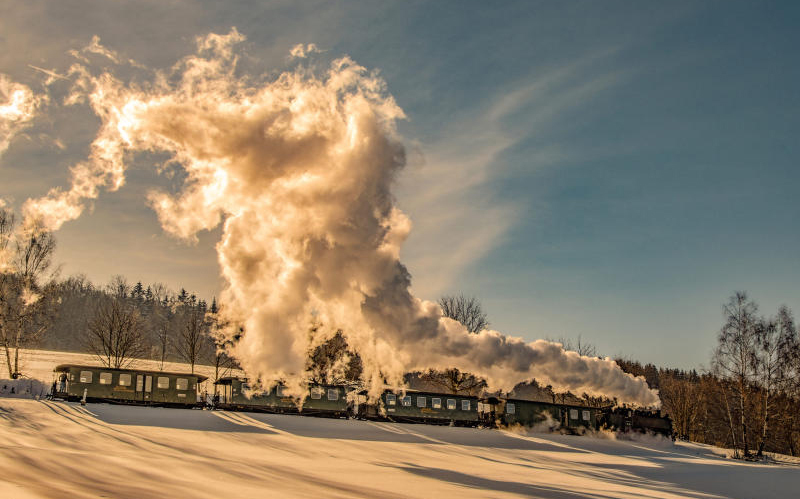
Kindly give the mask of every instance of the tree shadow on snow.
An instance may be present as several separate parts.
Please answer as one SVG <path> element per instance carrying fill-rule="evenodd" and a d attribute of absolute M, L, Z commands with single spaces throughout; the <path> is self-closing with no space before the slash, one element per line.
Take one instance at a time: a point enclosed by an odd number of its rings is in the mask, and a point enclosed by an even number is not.
<path fill-rule="evenodd" d="M 428 467 L 422 467 L 406 463 L 396 468 L 412 474 L 453 484 L 476 489 L 495 492 L 504 492 L 528 496 L 552 499 L 599 499 L 607 496 L 599 494 L 572 491 L 549 485 L 539 485 L 514 481 L 489 479 L 470 474 L 444 469 Z"/>
<path fill-rule="evenodd" d="M 252 418 L 285 432 L 304 437 L 315 438 L 327 438 L 344 440 L 402 443 L 421 443 L 435 445 L 458 445 L 472 447 L 483 447 L 496 449 L 546 451 L 585 453 L 583 450 L 550 444 L 542 440 L 511 438 L 495 430 L 402 423 L 319 418 L 290 415 L 282 415 L 259 413 L 242 413 Z"/>
<path fill-rule="evenodd" d="M 264 427 L 251 425 L 230 418 L 220 417 L 212 411 L 193 409 L 181 409 L 118 405 L 110 404 L 90 404 L 85 407 L 94 417 L 108 424 L 118 425 L 157 427 L 212 432 L 225 432 L 275 434 L 276 433 Z"/>
<path fill-rule="evenodd" d="M 701 457 L 676 452 L 670 453 L 643 455 L 648 465 L 639 466 L 614 463 L 595 463 L 583 470 L 574 473 L 591 479 L 624 485 L 668 492 L 688 498 L 706 498 L 710 495 L 721 495 L 728 497 L 757 498 L 761 499 L 785 497 L 785 490 L 796 490 L 800 481 L 800 469 L 793 467 L 774 466 L 757 463 L 744 463 L 722 458 L 713 458 Z"/>

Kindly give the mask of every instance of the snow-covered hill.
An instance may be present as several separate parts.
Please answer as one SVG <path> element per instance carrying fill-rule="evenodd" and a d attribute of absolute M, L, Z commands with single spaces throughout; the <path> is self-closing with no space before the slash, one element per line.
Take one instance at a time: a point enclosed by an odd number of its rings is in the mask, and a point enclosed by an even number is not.
<path fill-rule="evenodd" d="M 311 418 L 307 417 L 91 404 L 84 407 L 71 403 L 0 397 L 0 498 L 207 498 L 220 499 L 276 497 L 341 498 L 478 498 L 537 497 L 563 499 L 612 497 L 685 498 L 788 498 L 800 495 L 800 467 L 793 465 L 737 462 L 720 456 L 720 449 L 647 437 L 634 441 L 616 440 L 607 435 L 577 436 Z"/>
<path fill-rule="evenodd" d="M 0 498 L 215 498 L 297 497 L 432 498 L 540 497 L 561 499 L 610 497 L 691 498 L 727 497 L 746 498 L 796 498 L 800 485 L 800 467 L 736 462 L 714 455 L 713 449 L 655 439 L 639 442 L 547 434 L 524 435 L 506 431 L 322 419 L 307 417 L 90 404 L 84 407 L 73 403 L 0 398 Z"/>

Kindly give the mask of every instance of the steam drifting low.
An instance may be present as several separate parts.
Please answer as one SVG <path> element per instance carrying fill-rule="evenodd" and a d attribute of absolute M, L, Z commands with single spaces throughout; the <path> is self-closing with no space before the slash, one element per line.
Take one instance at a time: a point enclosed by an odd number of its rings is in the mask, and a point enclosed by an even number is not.
<path fill-rule="evenodd" d="M 346 56 L 334 61 L 325 72 L 314 72 L 301 62 L 316 47 L 294 47 L 297 68 L 266 81 L 237 74 L 237 46 L 244 38 L 235 29 L 226 35 L 212 34 L 197 40 L 197 52 L 179 62 L 170 73 L 157 73 L 144 84 L 126 83 L 108 72 L 98 75 L 77 63 L 69 72 L 75 83 L 70 103 L 86 98 L 103 122 L 88 159 L 72 168 L 72 184 L 69 190 L 52 189 L 45 198 L 26 202 L 24 213 L 54 229 L 80 215 L 87 201 L 97 196 L 99 189 L 117 190 L 124 182 L 125 171 L 132 152 L 166 151 L 187 175 L 179 193 L 154 190 L 147 197 L 166 232 L 191 241 L 199 231 L 223 225 L 223 235 L 216 247 L 226 287 L 221 298 L 223 318 L 245 330 L 232 352 L 251 376 L 266 379 L 285 377 L 299 385 L 309 345 L 310 321 L 323 325 L 310 341 L 320 343 L 341 329 L 351 347 L 362 356 L 365 382 L 374 396 L 385 384 L 401 385 L 403 372 L 416 369 L 455 367 L 484 376 L 493 388 L 509 389 L 519 381 L 535 377 L 557 389 L 614 397 L 620 401 L 644 405 L 659 404 L 656 392 L 649 390 L 643 379 L 624 374 L 612 360 L 582 357 L 548 341 L 527 342 L 489 330 L 470 335 L 459 323 L 443 317 L 438 306 L 410 294 L 410 275 L 399 259 L 399 252 L 412 223 L 395 205 L 390 188 L 404 164 L 404 150 L 394 124 L 404 116 L 377 73 L 366 70 Z"/>

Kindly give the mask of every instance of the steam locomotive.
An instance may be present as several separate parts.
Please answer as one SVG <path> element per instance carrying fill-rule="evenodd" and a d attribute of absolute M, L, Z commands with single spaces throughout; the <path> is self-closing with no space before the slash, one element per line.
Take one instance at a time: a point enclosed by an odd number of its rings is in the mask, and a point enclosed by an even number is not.
<path fill-rule="evenodd" d="M 599 407 L 528 400 L 499 395 L 480 397 L 407 389 L 397 393 L 386 389 L 377 401 L 370 401 L 365 391 L 356 386 L 311 384 L 302 399 L 289 396 L 284 385 L 278 384 L 266 393 L 252 393 L 247 378 L 225 377 L 216 381 L 217 395 L 209 402 L 200 398 L 198 385 L 208 378 L 197 374 L 125 369 L 114 369 L 69 364 L 56 366 L 52 397 L 72 401 L 145 405 L 186 408 L 211 408 L 224 410 L 296 414 L 313 416 L 476 427 L 507 427 L 514 426 L 535 427 L 576 434 L 603 429 L 625 432 L 649 432 L 672 437 L 671 419 L 656 412 L 625 408 Z"/>

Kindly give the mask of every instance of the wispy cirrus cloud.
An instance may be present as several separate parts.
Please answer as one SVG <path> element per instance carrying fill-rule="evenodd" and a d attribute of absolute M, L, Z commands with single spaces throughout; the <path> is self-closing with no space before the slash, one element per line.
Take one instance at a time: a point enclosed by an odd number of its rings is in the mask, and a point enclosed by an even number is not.
<path fill-rule="evenodd" d="M 425 296 L 434 297 L 446 291 L 462 273 L 502 243 L 512 227 L 524 217 L 531 217 L 530 200 L 505 196 L 495 182 L 522 169 L 527 172 L 561 163 L 585 154 L 559 139 L 553 130 L 570 126 L 568 120 L 580 115 L 581 108 L 591 99 L 630 77 L 631 70 L 609 70 L 607 65 L 600 64 L 618 51 L 610 49 L 584 57 L 567 65 L 537 71 L 515 85 L 481 101 L 455 124 L 450 126 L 436 142 L 419 144 L 400 183 L 400 203 L 411 216 L 414 226 L 403 255 L 413 273 L 415 290 Z M 526 152 L 522 165 L 511 163 L 503 156 L 519 144 L 540 144 Z"/>

